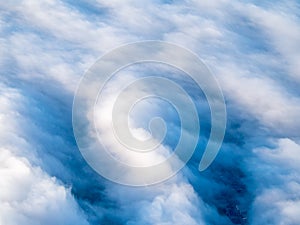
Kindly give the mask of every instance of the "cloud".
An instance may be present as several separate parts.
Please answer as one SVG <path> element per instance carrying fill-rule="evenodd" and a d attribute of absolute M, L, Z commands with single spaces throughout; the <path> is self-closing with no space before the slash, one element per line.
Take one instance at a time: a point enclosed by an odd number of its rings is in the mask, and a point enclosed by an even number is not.
<path fill-rule="evenodd" d="M 72 195 L 70 188 L 67 188 L 54 177 L 50 176 L 38 166 L 34 166 L 31 162 L 36 164 L 39 160 L 36 157 L 34 147 L 30 145 L 21 133 L 16 130 L 22 117 L 16 109 L 16 100 L 22 99 L 17 90 L 12 89 L 1 86 L 1 95 L 0 99 L 1 105 L 1 109 L 0 120 L 2 125 L 0 130 L 1 140 L 0 160 L 1 164 L 0 171 L 1 178 L 0 185 L 0 223 L 3 224 L 52 224 L 88 224 L 85 216 Z"/>
<path fill-rule="evenodd" d="M 123 218 L 131 225 L 142 224 L 180 224 L 184 223 L 195 224 L 201 224 L 214 223 L 221 222 L 225 224 L 229 223 L 229 220 L 225 217 L 219 216 L 217 210 L 208 205 L 201 200 L 193 188 L 182 175 L 179 174 L 168 181 L 160 184 L 143 188 L 135 188 L 111 185 L 107 194 L 117 201 L 121 208 L 120 213 Z M 136 216 L 132 216 L 134 213 Z"/>
<path fill-rule="evenodd" d="M 299 159 L 300 145 L 290 139 L 287 138 L 276 140 L 275 147 L 270 149 L 265 147 L 254 149 L 254 153 L 258 156 L 259 161 L 252 159 L 252 167 L 250 170 L 254 173 L 254 177 L 256 180 L 255 187 L 256 193 L 251 215 L 251 220 L 253 224 L 264 224 L 268 223 L 277 224 L 298 224 L 300 221 L 300 217 L 298 213 L 300 209 L 299 198 L 300 182 L 298 174 L 300 169 L 299 164 Z"/>
<path fill-rule="evenodd" d="M 270 43 L 274 48 L 280 55 L 282 64 L 286 64 L 283 66 L 290 72 L 287 74 L 295 82 L 299 83 L 299 76 L 300 78 L 298 62 L 300 57 L 298 44 L 300 40 L 300 27 L 298 18 L 295 15 L 295 9 L 299 7 L 299 3 L 293 1 L 289 2 L 286 1 L 279 4 L 278 7 L 271 7 L 266 9 L 252 5 L 241 6 L 241 10 L 248 16 L 252 23 L 256 24 L 266 35 L 266 38 L 272 43 Z"/>
<path fill-rule="evenodd" d="M 298 115 L 300 111 L 300 98 L 287 92 L 275 79 L 275 81 L 267 77 L 260 77 L 259 74 L 255 76 L 250 71 L 241 70 L 237 67 L 228 65 L 227 67 L 221 67 L 218 73 L 222 73 L 223 75 L 220 80 L 226 94 L 231 101 L 239 107 L 244 107 L 245 113 L 250 115 L 260 121 L 264 127 L 271 129 L 274 134 L 295 136 L 300 129 L 300 123 Z"/>
<path fill-rule="evenodd" d="M 26 225 L 33 224 L 74 224 L 87 225 L 88 223 L 83 212 L 81 210 L 72 195 L 70 190 L 59 184 L 54 177 L 50 177 L 37 167 L 33 167 L 25 158 L 17 157 L 11 154 L 9 150 L 1 149 L 0 160 L 1 158 L 1 166 L 0 171 L 1 177 L 0 188 L 1 192 L 0 197 L 0 207 L 1 211 L 0 216 L 0 220 L 1 224 L 7 224 L 11 225 L 18 224 L 22 224 Z"/>
<path fill-rule="evenodd" d="M 0 3 L 0 48 L 0 89 L 1 113 L 0 144 L 1 172 L 0 191 L 0 222 L 7 224 L 187 224 L 237 224 L 299 224 L 299 197 L 299 156 L 299 94 L 299 32 L 298 3 L 293 1 L 245 3 L 234 1 L 129 1 L 96 1 L 85 4 L 84 0 L 74 2 L 68 1 L 31 1 L 6 1 Z M 142 189 L 130 188 L 112 184 L 97 175 L 84 161 L 76 147 L 72 132 L 71 117 L 72 99 L 81 76 L 98 57 L 118 45 L 145 39 L 156 39 L 170 41 L 189 48 L 200 55 L 216 76 L 225 94 L 228 110 L 228 129 L 222 150 L 216 161 L 208 171 L 200 174 L 196 168 L 209 132 L 209 116 L 204 103 L 200 102 L 198 108 L 204 107 L 204 130 L 195 156 L 184 170 L 166 183 Z M 155 101 L 139 113 L 144 115 L 159 112 L 167 107 Z M 174 122 L 172 137 L 176 136 L 177 122 L 174 117 L 168 116 L 166 122 Z M 148 134 L 146 129 L 137 127 L 137 131 Z M 170 136 L 167 144 L 172 145 L 174 141 Z M 190 87 L 189 92 L 196 91 Z"/>

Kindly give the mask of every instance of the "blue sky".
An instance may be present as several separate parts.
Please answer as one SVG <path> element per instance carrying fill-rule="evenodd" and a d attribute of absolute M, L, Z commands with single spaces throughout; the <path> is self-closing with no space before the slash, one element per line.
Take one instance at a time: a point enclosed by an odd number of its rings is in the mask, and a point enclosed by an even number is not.
<path fill-rule="evenodd" d="M 282 224 L 293 225 L 300 224 L 300 156 L 300 88 L 300 20 L 299 16 L 300 6 L 298 1 L 236 1 L 222 0 L 200 1 L 195 0 L 183 1 L 103 1 L 19 0 L 0 3 L 0 159 L 0 224 L 14 225 L 91 224 L 161 225 L 240 224 Z M 224 94 L 227 110 L 227 127 L 223 145 L 214 163 L 205 172 L 198 172 L 198 166 L 210 129 L 209 109 L 201 91 L 196 89 L 184 75 L 177 81 L 187 88 L 191 96 L 200 98 L 197 106 L 201 122 L 201 135 L 197 150 L 185 168 L 172 178 L 162 183 L 142 188 L 127 187 L 110 182 L 99 175 L 86 163 L 77 147 L 72 128 L 72 104 L 75 91 L 83 74 L 103 54 L 123 44 L 144 40 L 160 40 L 174 43 L 191 50 L 201 58 L 218 80 Z M 163 144 L 172 150 L 177 135 L 178 119 L 173 111 L 167 114 L 164 110 L 167 106 L 157 100 L 145 106 L 144 113 L 137 112 L 136 122 L 142 123 L 151 114 L 164 116 L 172 130 Z M 112 91 L 125 80 L 147 75 L 147 66 L 122 71 L 111 86 Z M 168 70 L 153 67 L 155 72 L 167 77 Z"/>

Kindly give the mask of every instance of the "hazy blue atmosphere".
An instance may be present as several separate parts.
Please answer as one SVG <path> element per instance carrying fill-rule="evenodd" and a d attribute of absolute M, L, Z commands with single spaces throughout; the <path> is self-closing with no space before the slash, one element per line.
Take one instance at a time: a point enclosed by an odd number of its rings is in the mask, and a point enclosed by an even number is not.
<path fill-rule="evenodd" d="M 0 2 L 0 188 L 0 225 L 203 225 L 300 225 L 300 17 L 300 4 L 298 0 L 276 1 L 196 0 L 176 1 L 168 0 L 164 1 L 78 0 L 14 0 Z M 204 95 L 187 75 L 175 69 L 152 64 L 143 64 L 130 67 L 118 72 L 106 91 L 108 98 L 127 81 L 150 74 L 173 79 L 184 88 L 195 101 L 201 124 L 201 135 L 194 155 L 180 172 L 165 182 L 144 187 L 132 187 L 120 185 L 107 180 L 95 172 L 82 157 L 75 140 L 72 127 L 72 107 L 74 94 L 82 76 L 99 57 L 118 46 L 144 40 L 158 40 L 170 42 L 189 49 L 200 57 L 218 81 L 225 98 L 227 113 L 227 126 L 224 141 L 218 156 L 210 167 L 203 172 L 197 171 L 210 131 L 210 110 Z M 156 115 L 165 119 L 169 129 L 163 144 L 164 149 L 172 149 L 178 141 L 180 123 L 176 111 L 165 102 L 153 98 L 148 103 L 142 104 L 132 112 L 133 123 L 142 130 L 147 128 L 145 121 Z M 106 138 L 108 145 L 111 139 Z"/>

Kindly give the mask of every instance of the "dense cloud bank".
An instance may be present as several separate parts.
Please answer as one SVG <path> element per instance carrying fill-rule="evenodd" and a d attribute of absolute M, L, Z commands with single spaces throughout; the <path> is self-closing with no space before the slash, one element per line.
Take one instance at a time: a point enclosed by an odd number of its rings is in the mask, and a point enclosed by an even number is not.
<path fill-rule="evenodd" d="M 240 2 L 223 0 L 205 1 L 84 1 L 47 1 L 28 0 L 24 1 L 1 1 L 0 6 L 0 149 L 0 224 L 126 224 L 131 225 L 176 224 L 283 224 L 292 225 L 300 223 L 300 193 L 300 160 L 299 156 L 300 146 L 300 73 L 300 32 L 299 3 L 293 0 L 283 1 Z M 164 183 L 143 188 L 132 188 L 114 184 L 97 175 L 86 163 L 78 151 L 72 130 L 71 114 L 73 96 L 82 74 L 90 67 L 99 56 L 121 44 L 148 39 L 162 40 L 176 43 L 197 53 L 216 76 L 224 93 L 227 105 L 228 123 L 224 143 L 220 153 L 211 167 L 202 173 L 196 170 L 209 134 L 209 109 L 202 97 L 197 106 L 202 114 L 201 137 L 197 151 L 186 167 L 177 175 Z M 145 112 L 164 113 L 160 102 L 155 102 Z M 178 80 L 187 87 L 195 98 L 199 95 L 184 77 Z M 131 76 L 136 77 L 144 75 L 142 70 L 126 72 Z M 172 148 L 173 139 L 170 135 L 165 145 Z M 176 122 L 173 127 L 175 136 L 177 127 Z M 170 122 L 176 118 L 169 117 Z"/>

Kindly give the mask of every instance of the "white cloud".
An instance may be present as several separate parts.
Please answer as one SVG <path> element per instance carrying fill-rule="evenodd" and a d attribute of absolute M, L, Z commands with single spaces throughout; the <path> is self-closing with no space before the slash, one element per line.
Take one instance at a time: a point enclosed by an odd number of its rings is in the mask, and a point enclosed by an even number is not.
<path fill-rule="evenodd" d="M 298 7 L 296 2 L 292 1 L 288 5 L 288 2 L 283 2 L 276 7 L 270 9 L 266 9 L 253 5 L 248 4 L 244 5 L 240 5 L 240 8 L 243 13 L 250 18 L 251 22 L 257 25 L 266 35 L 268 40 L 270 40 L 270 44 L 274 46 L 274 48 L 282 57 L 282 62 L 281 60 L 282 67 L 286 68 L 288 72 L 287 75 L 291 77 L 295 81 L 299 83 L 300 81 L 300 69 L 299 65 L 300 55 L 300 48 L 299 44 L 300 40 L 300 28 L 299 19 L 295 15 L 295 11 Z"/>
<path fill-rule="evenodd" d="M 225 224 L 229 222 L 222 216 L 218 215 L 217 211 L 205 203 L 199 198 L 191 185 L 187 183 L 186 179 L 180 174 L 167 181 L 167 182 L 152 186 L 144 187 L 143 189 L 126 187 L 117 187 L 113 186 L 109 188 L 108 196 L 110 196 L 118 202 L 121 208 L 120 214 L 126 218 L 129 213 L 128 224 L 130 225 L 147 224 L 152 224 L 169 225 L 173 224 L 177 225 L 185 224 L 198 225 L 207 224 L 207 220 L 213 223 L 220 222 Z M 135 217 L 129 216 L 133 214 L 137 215 Z"/>
<path fill-rule="evenodd" d="M 254 179 L 256 179 L 255 187 L 255 199 L 252 208 L 251 216 L 252 224 L 264 224 L 268 223 L 277 225 L 284 224 L 298 224 L 300 221 L 300 216 L 298 212 L 300 211 L 300 180 L 298 175 L 300 171 L 299 161 L 300 145 L 289 139 L 280 139 L 275 142 L 276 146 L 274 149 L 266 148 L 260 148 L 254 149 L 254 152 L 257 156 L 259 160 L 255 159 L 255 164 L 252 160 L 252 166 L 250 169 L 254 174 Z"/>
<path fill-rule="evenodd" d="M 25 224 L 23 225 L 54 224 L 74 224 L 87 225 L 88 223 L 83 213 L 79 208 L 70 191 L 56 181 L 56 179 L 50 177 L 39 168 L 31 165 L 26 158 L 13 155 L 8 149 L 1 149 L 0 154 L 0 174 L 1 178 L 0 185 L 0 223 L 10 225 Z"/>
<path fill-rule="evenodd" d="M 70 221 L 86 224 L 85 219 L 69 189 L 42 170 L 69 173 L 65 160 L 71 151 L 56 152 L 53 156 L 46 156 L 41 152 L 55 150 L 57 146 L 48 146 L 54 139 L 64 150 L 69 148 L 65 142 L 66 136 L 53 136 L 47 132 L 46 128 L 63 126 L 59 119 L 45 122 L 43 126 L 36 124 L 37 115 L 44 118 L 55 116 L 43 111 L 48 108 L 32 108 L 32 101 L 41 101 L 42 105 L 52 104 L 64 113 L 62 105 L 67 102 L 70 106 L 72 94 L 82 74 L 94 61 L 100 55 L 122 43 L 144 39 L 161 39 L 174 42 L 190 48 L 197 53 L 212 67 L 222 86 L 226 98 L 233 109 L 245 114 L 247 118 L 259 120 L 259 128 L 265 129 L 268 137 L 277 136 L 287 137 L 291 139 L 281 139 L 275 149 L 257 148 L 252 162 L 243 164 L 247 176 L 253 176 L 253 181 L 246 184 L 255 197 L 251 215 L 253 224 L 261 224 L 270 221 L 274 224 L 299 224 L 299 180 L 297 176 L 299 169 L 298 145 L 295 141 L 299 136 L 299 98 L 288 84 L 281 81 L 299 82 L 299 23 L 293 3 L 272 3 L 273 7 L 270 9 L 234 1 L 189 1 L 166 4 L 159 1 L 150 2 L 138 1 L 98 1 L 89 4 L 105 11 L 103 15 L 92 15 L 80 12 L 80 6 L 71 7 L 61 1 L 2 1 L 0 5 L 2 9 L 0 18 L 1 44 L 0 62 L 1 76 L 0 133 L 1 157 L 0 174 L 4 177 L 0 182 L 0 222 L 7 224 L 66 224 Z M 129 191 L 118 186 L 113 187 L 107 185 L 109 198 L 120 204 L 122 216 L 130 219 L 130 224 L 203 224 L 215 218 L 221 218 L 211 205 L 206 205 L 195 192 L 187 180 L 177 177 L 165 185 L 137 191 L 133 189 Z M 247 32 L 241 31 L 244 25 L 250 25 L 262 31 L 261 39 L 267 40 L 270 51 L 258 48 L 245 51 L 249 44 L 257 43 L 263 45 L 260 39 L 251 39 Z M 98 202 L 90 204 L 94 211 L 101 216 L 106 213 Z M 39 97 L 44 95 L 51 99 L 60 99 L 49 103 Z M 250 20 L 237 25 L 233 23 L 246 18 Z M 28 88 L 36 91 L 34 96 L 28 94 Z M 266 143 L 254 143 L 263 147 Z M 250 188 L 257 187 L 257 192 Z M 33 113 L 34 109 L 40 113 Z M 257 131 L 253 130 L 254 137 Z M 261 217 L 263 211 L 265 216 Z"/>
<path fill-rule="evenodd" d="M 10 225 L 25 224 L 23 225 L 42 224 L 88 224 L 84 214 L 79 207 L 71 192 L 70 188 L 64 187 L 55 177 L 51 177 L 37 165 L 41 162 L 37 157 L 37 148 L 33 146 L 26 138 L 27 134 L 22 135 L 22 131 L 19 126 L 22 124 L 28 126 L 18 108 L 24 103 L 24 99 L 16 89 L 8 88 L 1 84 L 0 93 L 0 120 L 2 125 L 0 129 L 0 143 L 1 147 L 0 152 L 0 174 L 1 178 L 0 185 L 0 223 Z"/>
<path fill-rule="evenodd" d="M 300 98 L 290 94 L 277 82 L 267 77 L 259 76 L 260 74 L 253 75 L 250 71 L 244 70 L 236 66 L 229 65 L 218 68 L 218 73 L 223 75 L 219 77 L 223 89 L 229 99 L 233 101 L 240 110 L 245 111 L 244 113 L 252 116 L 261 122 L 262 125 L 272 130 L 273 133 L 277 133 L 283 135 L 297 136 L 297 133 L 300 129 L 300 122 L 299 118 L 300 106 Z"/>

